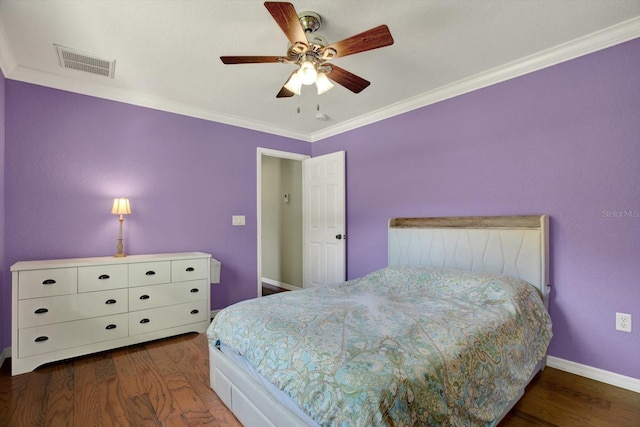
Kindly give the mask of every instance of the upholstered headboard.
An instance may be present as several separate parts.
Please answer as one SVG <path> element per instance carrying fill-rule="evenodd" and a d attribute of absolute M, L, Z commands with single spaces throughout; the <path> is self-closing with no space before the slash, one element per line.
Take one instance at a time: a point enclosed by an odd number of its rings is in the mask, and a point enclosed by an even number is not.
<path fill-rule="evenodd" d="M 397 218 L 389 220 L 388 241 L 388 266 L 420 265 L 499 273 L 525 280 L 538 288 L 546 301 L 549 290 L 548 269 L 548 215 L 528 215 L 522 216 L 467 217 Z"/>

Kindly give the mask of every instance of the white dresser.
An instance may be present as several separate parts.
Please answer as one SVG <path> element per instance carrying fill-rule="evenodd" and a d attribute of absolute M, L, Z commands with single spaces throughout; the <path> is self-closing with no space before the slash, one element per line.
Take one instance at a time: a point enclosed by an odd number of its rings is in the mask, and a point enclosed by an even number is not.
<path fill-rule="evenodd" d="M 12 275 L 12 375 L 28 372 L 45 363 L 188 332 L 205 332 L 210 320 L 210 272 L 211 254 L 197 252 L 128 256 L 123 258 L 106 257 L 17 262 L 11 267 Z"/>

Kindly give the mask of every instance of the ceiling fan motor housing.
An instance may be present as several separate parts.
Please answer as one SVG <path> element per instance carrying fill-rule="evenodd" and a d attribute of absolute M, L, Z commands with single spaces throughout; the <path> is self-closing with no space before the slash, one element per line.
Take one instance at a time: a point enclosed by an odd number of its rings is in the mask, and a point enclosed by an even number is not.
<path fill-rule="evenodd" d="M 314 32 L 318 30 L 321 26 L 322 22 L 320 15 L 314 12 L 310 11 L 305 11 L 298 14 L 298 16 L 301 24 L 305 32 L 305 33 Z"/>
<path fill-rule="evenodd" d="M 319 45 L 320 47 L 324 47 L 328 45 L 329 44 L 326 38 L 320 34 L 316 34 L 306 33 L 306 37 L 309 44 L 312 45 Z"/>

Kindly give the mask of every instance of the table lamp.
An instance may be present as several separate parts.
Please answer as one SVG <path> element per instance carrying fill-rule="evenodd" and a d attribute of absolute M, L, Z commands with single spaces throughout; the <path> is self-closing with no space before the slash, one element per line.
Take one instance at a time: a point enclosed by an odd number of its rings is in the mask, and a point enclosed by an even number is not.
<path fill-rule="evenodd" d="M 115 198 L 112 206 L 111 214 L 119 215 L 119 229 L 118 248 L 118 252 L 113 257 L 125 257 L 126 255 L 123 251 L 123 245 L 122 230 L 124 218 L 123 215 L 131 214 L 130 204 L 128 198 Z"/>

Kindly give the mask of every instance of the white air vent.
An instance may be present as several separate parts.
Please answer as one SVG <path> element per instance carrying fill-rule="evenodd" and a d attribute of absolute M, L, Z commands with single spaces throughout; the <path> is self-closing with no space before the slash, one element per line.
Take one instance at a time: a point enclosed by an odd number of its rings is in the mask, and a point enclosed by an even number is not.
<path fill-rule="evenodd" d="M 57 52 L 60 66 L 64 68 L 72 69 L 103 76 L 113 78 L 115 71 L 115 60 L 106 60 L 72 49 L 58 45 L 54 45 Z"/>

